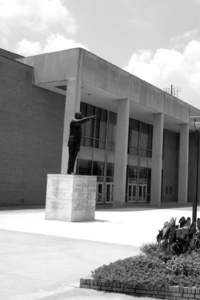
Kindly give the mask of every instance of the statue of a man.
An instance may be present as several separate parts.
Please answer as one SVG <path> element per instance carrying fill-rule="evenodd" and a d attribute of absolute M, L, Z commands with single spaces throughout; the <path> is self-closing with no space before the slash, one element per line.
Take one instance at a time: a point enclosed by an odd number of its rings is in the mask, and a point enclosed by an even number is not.
<path fill-rule="evenodd" d="M 95 116 L 95 115 L 87 117 L 83 117 L 81 113 L 80 112 L 76 112 L 78 113 L 75 113 L 74 117 L 70 123 L 70 131 L 68 143 L 69 156 L 68 163 L 68 168 L 67 172 L 68 174 L 72 174 L 74 170 L 75 161 L 78 153 L 80 149 L 81 140 L 82 134 L 82 124 L 89 120 L 96 117 Z"/>

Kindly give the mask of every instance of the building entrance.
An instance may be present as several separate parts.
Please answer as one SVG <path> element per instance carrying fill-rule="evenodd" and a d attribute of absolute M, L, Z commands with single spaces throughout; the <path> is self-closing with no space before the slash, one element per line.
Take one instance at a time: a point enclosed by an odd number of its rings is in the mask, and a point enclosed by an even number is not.
<path fill-rule="evenodd" d="M 96 199 L 96 203 L 99 204 L 109 204 L 113 203 L 113 186 L 114 188 L 113 179 L 114 167 L 113 163 L 97 162 L 99 161 L 88 160 L 78 159 L 77 162 L 77 174 L 86 175 L 92 175 L 97 176 Z"/>
<path fill-rule="evenodd" d="M 114 188 L 113 182 L 108 182 L 98 181 L 97 184 L 97 204 L 109 204 L 113 202 L 113 186 Z"/>
<path fill-rule="evenodd" d="M 127 201 L 130 202 L 140 202 L 140 203 L 148 201 L 147 200 L 147 183 L 139 183 L 139 184 L 135 182 L 129 182 L 128 184 L 127 197 Z"/>

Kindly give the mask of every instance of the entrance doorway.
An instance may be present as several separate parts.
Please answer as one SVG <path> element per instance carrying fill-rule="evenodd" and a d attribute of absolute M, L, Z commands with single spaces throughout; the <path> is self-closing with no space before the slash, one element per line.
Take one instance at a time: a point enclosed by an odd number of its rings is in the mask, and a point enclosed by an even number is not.
<path fill-rule="evenodd" d="M 113 190 L 114 186 L 113 182 L 104 182 L 98 181 L 97 184 L 97 204 L 111 204 L 113 201 Z"/>
<path fill-rule="evenodd" d="M 139 203 L 143 203 L 147 201 L 147 183 L 142 183 L 130 182 L 128 183 L 127 198 L 127 202 Z"/>

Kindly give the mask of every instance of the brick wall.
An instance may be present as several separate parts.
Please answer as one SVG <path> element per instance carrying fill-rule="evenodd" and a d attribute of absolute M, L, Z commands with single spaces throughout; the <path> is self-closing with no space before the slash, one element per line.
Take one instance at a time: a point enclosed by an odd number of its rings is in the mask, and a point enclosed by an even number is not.
<path fill-rule="evenodd" d="M 47 173 L 59 173 L 60 171 L 62 144 L 62 140 L 64 113 L 65 97 L 60 95 L 32 85 L 33 77 L 33 72 L 32 68 L 0 56 L 0 205 L 24 203 L 27 204 L 45 204 L 46 182 L 46 177 Z"/>
<path fill-rule="evenodd" d="M 135 287 L 134 284 L 117 282 L 117 281 L 102 281 L 90 279 L 81 279 L 80 282 L 80 287 L 83 288 L 98 290 L 110 292 L 120 293 L 138 296 L 141 297 L 141 296 L 161 299 L 178 300 L 193 300 L 200 299 L 200 288 L 192 287 L 185 287 L 173 286 L 156 288 L 151 288 L 145 287 L 143 288 Z"/>

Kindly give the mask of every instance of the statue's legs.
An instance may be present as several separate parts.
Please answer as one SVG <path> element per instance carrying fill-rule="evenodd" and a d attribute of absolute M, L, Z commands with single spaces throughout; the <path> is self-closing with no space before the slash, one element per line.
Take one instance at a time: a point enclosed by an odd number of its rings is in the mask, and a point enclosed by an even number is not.
<path fill-rule="evenodd" d="M 68 168 L 67 172 L 68 174 L 72 174 L 74 170 L 75 161 L 78 153 L 80 149 L 81 148 L 76 146 L 78 145 L 73 146 L 75 145 L 71 145 L 68 147 L 69 153 Z"/>

